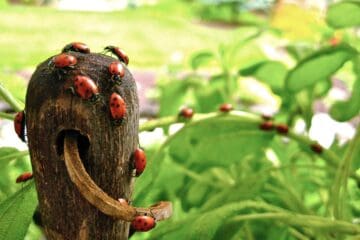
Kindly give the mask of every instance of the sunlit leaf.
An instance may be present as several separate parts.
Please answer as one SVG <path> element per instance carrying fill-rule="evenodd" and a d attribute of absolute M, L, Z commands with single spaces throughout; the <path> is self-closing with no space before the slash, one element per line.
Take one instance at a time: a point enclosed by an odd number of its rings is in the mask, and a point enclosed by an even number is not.
<path fill-rule="evenodd" d="M 26 184 L 23 188 L 0 204 L 0 239 L 13 239 L 15 240 L 20 239 L 24 239 L 26 233 L 30 223 L 32 219 L 32 216 L 38 203 L 34 182 L 31 182 Z"/>
<path fill-rule="evenodd" d="M 358 1 L 342 1 L 331 5 L 330 6 L 327 13 L 327 17 L 326 19 L 329 25 L 335 28 L 339 28 L 352 27 L 360 26 L 360 2 Z"/>
<path fill-rule="evenodd" d="M 192 57 L 190 61 L 191 63 L 191 67 L 195 70 L 199 68 L 200 67 L 202 67 L 212 61 L 215 60 L 215 56 L 213 52 L 209 51 L 204 51 L 197 53 L 193 56 Z"/>
<path fill-rule="evenodd" d="M 357 54 L 356 50 L 348 46 L 344 45 L 340 45 L 340 46 L 328 48 L 323 49 L 306 58 L 299 62 L 297 66 L 288 73 L 286 81 L 286 86 L 288 90 L 295 92 L 314 85 L 320 81 L 326 80 L 339 69 L 342 67 L 345 62 L 353 58 Z"/>
<path fill-rule="evenodd" d="M 274 61 L 264 61 L 257 64 L 251 66 L 247 68 L 243 69 L 240 70 L 239 73 L 244 76 L 252 76 L 265 83 L 269 85 L 273 90 L 274 92 L 279 91 L 283 88 L 285 79 L 287 73 L 287 69 L 285 65 L 280 62 Z"/>

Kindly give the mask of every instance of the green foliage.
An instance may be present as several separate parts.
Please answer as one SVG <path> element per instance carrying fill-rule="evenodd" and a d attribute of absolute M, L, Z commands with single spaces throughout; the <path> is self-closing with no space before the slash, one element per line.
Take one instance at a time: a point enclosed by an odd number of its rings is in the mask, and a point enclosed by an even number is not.
<path fill-rule="evenodd" d="M 13 195 L 1 203 L 0 204 L 0 239 L 4 239 L 15 240 L 24 239 L 26 233 L 32 218 L 33 213 L 38 203 L 34 183 L 30 182 L 31 183 L 26 183 L 24 187 Z"/>
<path fill-rule="evenodd" d="M 286 82 L 287 89 L 291 91 L 296 92 L 308 87 L 312 87 L 318 82 L 327 80 L 331 76 L 347 61 L 352 59 L 357 54 L 356 50 L 350 47 L 343 45 L 339 46 L 322 49 L 316 52 L 312 55 L 306 58 L 299 62 L 295 68 L 290 71 L 287 77 Z"/>
<path fill-rule="evenodd" d="M 355 27 L 360 25 L 360 2 L 358 1 L 353 1 L 350 0 L 346 1 L 342 1 L 334 4 L 329 7 L 327 15 L 327 19 L 326 19 L 329 25 L 335 28 Z"/>
<path fill-rule="evenodd" d="M 305 122 L 307 131 L 312 127 L 314 101 L 322 101 L 329 110 L 329 115 L 339 121 L 348 121 L 360 115 L 360 88 L 359 41 L 350 29 L 343 31 L 332 29 L 359 26 L 359 3 L 355 1 L 342 1 L 330 6 L 327 17 L 327 25 L 320 39 L 307 42 L 283 41 L 282 31 L 271 30 L 266 22 L 246 10 L 250 7 L 242 1 L 215 1 L 208 12 L 208 18 L 244 23 L 244 16 L 250 16 L 252 27 L 244 26 L 233 32 L 232 38 L 220 31 L 209 34 L 197 27 L 190 27 L 175 19 L 170 23 L 162 21 L 163 30 L 149 36 L 156 50 L 145 52 L 136 42 L 136 50 L 145 56 L 137 65 L 144 66 L 148 60 L 155 64 L 164 59 L 163 47 L 158 38 L 163 34 L 175 34 L 169 30 L 178 27 L 187 30 L 170 46 L 186 45 L 187 33 L 197 34 L 199 42 L 191 46 L 192 51 L 187 65 L 171 66 L 169 73 L 158 81 L 159 118 L 152 121 L 164 130 L 163 141 L 154 143 L 146 148 L 147 168 L 135 184 L 134 206 L 148 206 L 160 200 L 168 200 L 173 203 L 174 213 L 171 219 L 158 223 L 156 228 L 149 233 L 133 235 L 132 239 L 262 239 L 266 240 L 281 239 L 355 239 L 360 233 L 359 225 L 354 224 L 360 213 L 359 177 L 357 172 L 359 167 L 359 135 L 340 146 L 338 138 L 328 149 L 322 149 L 322 153 L 315 153 L 310 147 L 315 142 L 307 137 L 308 133 L 299 134 L 292 130 L 298 120 Z M 17 186 L 14 182 L 18 174 L 31 169 L 26 151 L 20 151 L 15 148 L 3 147 L 0 151 L 0 200 L 0 239 L 22 239 L 29 225 L 36 203 L 36 196 L 33 182 Z M 263 132 L 259 126 L 265 121 L 257 114 L 251 113 L 255 105 L 261 103 L 269 104 L 274 98 L 281 103 L 273 107 L 276 112 L 274 124 L 286 123 L 291 131 L 280 135 L 274 128 Z M 24 93 L 17 89 L 19 79 L 10 77 L 0 89 L 0 94 L 7 103 L 14 108 L 21 108 L 17 99 L 24 100 Z M 343 81 L 351 88 L 351 95 L 346 101 L 338 101 L 329 94 L 334 76 Z M 191 120 L 181 121 L 177 116 L 180 107 L 186 105 L 195 109 L 195 115 Z M 269 57 L 263 50 L 274 42 L 280 42 L 281 55 Z M 216 35 L 217 39 L 229 39 L 215 48 L 212 43 L 202 45 L 211 35 Z M 219 112 L 218 107 L 225 102 L 232 103 L 236 110 L 226 113 Z M 110 35 L 104 30 L 104 35 L 115 38 L 121 35 L 125 43 L 130 42 L 131 34 L 114 33 Z M 327 41 L 339 33 L 341 43 Z M 167 13 L 173 8 L 167 3 L 160 6 Z M 125 17 L 138 23 L 139 19 L 132 19 L 130 12 L 124 11 Z M 13 68 L 27 65 L 9 60 Z M 182 123 L 177 131 L 173 131 L 174 123 Z M 106 25 L 114 17 L 111 13 L 105 20 Z M 83 29 L 65 22 L 63 26 L 71 26 L 75 29 Z M 89 24 L 93 23 L 94 16 L 88 14 Z M 178 11 L 189 14 L 187 9 L 183 8 Z M 25 57 L 21 61 L 34 64 Z M 50 39 L 47 48 L 52 49 Z M 348 76 L 356 76 L 353 81 Z M 6 78 L 9 73 L 2 73 Z M 352 63 L 353 69 L 347 66 Z M 44 12 L 42 17 L 50 13 Z M 147 13 L 143 17 L 152 16 Z M 60 14 L 54 11 L 50 14 Z M 247 85 L 250 80 L 253 85 Z"/>

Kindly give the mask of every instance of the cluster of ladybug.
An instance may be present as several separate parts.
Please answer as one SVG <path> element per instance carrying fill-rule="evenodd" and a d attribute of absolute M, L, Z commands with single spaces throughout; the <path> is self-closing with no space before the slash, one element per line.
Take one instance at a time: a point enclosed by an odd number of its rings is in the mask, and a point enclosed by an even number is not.
<path fill-rule="evenodd" d="M 49 66 L 54 67 L 59 74 L 65 73 L 77 64 L 77 58 L 68 53 L 72 51 L 86 54 L 90 53 L 90 49 L 86 44 L 78 42 L 74 42 L 67 45 L 63 48 L 62 53 L 56 56 L 49 62 Z M 76 75 L 73 79 L 73 83 L 70 89 L 80 97 L 85 100 L 96 101 L 99 95 L 99 89 L 93 80 L 87 76 L 83 75 Z M 123 64 L 128 65 L 129 59 L 126 53 L 121 49 L 114 46 L 107 46 L 104 50 L 113 54 L 120 60 L 118 61 L 114 61 L 108 66 L 108 70 L 111 75 L 111 81 L 115 84 L 120 85 L 125 73 L 125 68 Z M 109 101 L 110 111 L 112 119 L 115 124 L 121 124 L 126 114 L 126 104 L 122 97 L 117 93 L 115 92 L 111 94 Z M 143 150 L 138 147 L 133 153 L 131 158 L 136 177 L 140 176 L 145 169 L 146 165 L 146 156 Z M 148 216 L 137 216 L 131 225 L 134 231 L 147 231 L 155 227 L 155 219 Z M 14 127 L 17 134 L 22 141 L 26 142 L 26 136 L 25 111 L 21 111 L 16 114 L 14 121 Z M 16 179 L 16 183 L 20 183 L 25 182 L 33 178 L 33 173 L 27 172 L 22 174 Z M 127 202 L 123 199 L 122 203 Z"/>
<path fill-rule="evenodd" d="M 275 129 L 277 132 L 278 133 L 282 135 L 287 135 L 289 131 L 289 127 L 285 124 L 275 124 L 271 121 L 271 117 L 263 115 L 262 118 L 265 120 L 259 126 L 260 129 L 264 131 L 270 131 Z M 316 143 L 312 143 L 311 145 L 310 143 L 310 149 L 314 152 L 318 154 L 320 154 L 323 152 L 323 148 L 320 144 Z"/>

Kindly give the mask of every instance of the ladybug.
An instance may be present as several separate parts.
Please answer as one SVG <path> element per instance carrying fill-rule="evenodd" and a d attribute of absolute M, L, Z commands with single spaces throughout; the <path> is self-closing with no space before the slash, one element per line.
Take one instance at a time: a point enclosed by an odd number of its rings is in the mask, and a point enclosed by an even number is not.
<path fill-rule="evenodd" d="M 310 145 L 311 150 L 316 153 L 319 154 L 321 154 L 323 152 L 323 148 L 320 144 L 316 143 L 314 143 Z"/>
<path fill-rule="evenodd" d="M 272 130 L 274 127 L 274 125 L 272 121 L 265 121 L 261 123 L 259 127 L 261 130 L 268 131 Z"/>
<path fill-rule="evenodd" d="M 125 70 L 123 66 L 120 62 L 116 61 L 110 64 L 108 69 L 112 76 L 111 79 L 117 83 L 121 83 L 121 78 L 123 78 L 125 74 Z"/>
<path fill-rule="evenodd" d="M 185 119 L 191 119 L 193 116 L 194 112 L 192 108 L 189 108 L 185 107 L 181 109 L 179 113 L 179 116 Z"/>
<path fill-rule="evenodd" d="M 125 116 L 126 112 L 126 104 L 122 97 L 120 95 L 116 93 L 112 93 L 112 94 L 110 97 L 110 111 L 112 119 L 114 119 L 116 123 L 121 123 L 123 120 Z"/>
<path fill-rule="evenodd" d="M 117 47 L 113 46 L 108 46 L 104 48 L 105 51 L 110 52 L 117 56 L 118 59 L 123 62 L 127 65 L 128 65 L 129 61 L 128 55 L 125 52 L 125 51 Z"/>
<path fill-rule="evenodd" d="M 56 56 L 52 59 L 52 62 L 56 68 L 62 68 L 73 67 L 77 62 L 76 56 L 75 58 L 74 56 L 64 53 L 63 53 Z"/>
<path fill-rule="evenodd" d="M 17 176 L 16 183 L 18 183 L 25 182 L 33 178 L 33 174 L 29 172 L 26 172 L 22 174 L 18 177 Z"/>
<path fill-rule="evenodd" d="M 261 117 L 264 121 L 268 121 L 273 119 L 274 118 L 270 115 L 266 114 L 262 114 Z"/>
<path fill-rule="evenodd" d="M 25 135 L 25 115 L 24 111 L 21 111 L 16 114 L 14 121 L 14 128 L 16 133 L 20 139 L 24 142 L 26 142 Z"/>
<path fill-rule="evenodd" d="M 86 76 L 78 75 L 77 75 L 74 80 L 74 85 L 75 91 L 81 98 L 86 100 L 91 99 L 89 100 L 95 101 L 98 99 L 99 91 L 97 86 L 94 82 L 93 80 Z"/>
<path fill-rule="evenodd" d="M 225 113 L 229 112 L 233 110 L 233 108 L 232 104 L 228 103 L 225 103 L 221 105 L 220 104 L 219 111 Z"/>
<path fill-rule="evenodd" d="M 85 43 L 77 42 L 73 42 L 68 44 L 62 49 L 62 53 L 68 52 L 71 51 L 83 53 L 88 54 L 86 53 L 90 53 L 90 49 Z"/>
<path fill-rule="evenodd" d="M 283 134 L 286 135 L 288 133 L 289 129 L 287 125 L 285 124 L 280 124 L 276 125 L 276 130 L 279 134 Z"/>
<path fill-rule="evenodd" d="M 132 156 L 132 160 L 134 165 L 134 169 L 136 170 L 135 176 L 136 174 L 137 177 L 141 175 L 145 169 L 147 161 L 146 162 L 146 157 L 145 153 L 141 148 L 137 148 L 134 152 Z"/>
<path fill-rule="evenodd" d="M 156 226 L 156 222 L 154 218 L 149 216 L 136 216 L 134 220 L 131 223 L 131 228 L 135 230 L 136 231 L 140 232 L 144 232 L 148 231 L 152 229 Z"/>

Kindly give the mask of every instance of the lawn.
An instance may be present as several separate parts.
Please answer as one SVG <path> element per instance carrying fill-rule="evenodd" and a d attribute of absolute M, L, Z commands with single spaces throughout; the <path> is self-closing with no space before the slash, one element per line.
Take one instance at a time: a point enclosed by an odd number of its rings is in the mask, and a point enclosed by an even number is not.
<path fill-rule="evenodd" d="M 140 8 L 108 13 L 86 12 L 67 12 L 49 8 L 12 6 L 0 8 L 0 29 L 1 33 L 0 44 L 0 71 L 33 67 L 46 58 L 59 52 L 64 45 L 72 41 L 82 41 L 87 43 L 93 51 L 102 51 L 102 48 L 110 44 L 117 45 L 126 50 L 130 57 L 130 66 L 138 68 L 157 68 L 167 63 L 174 52 L 179 50 L 185 56 L 197 49 L 217 47 L 218 43 L 230 38 L 235 33 L 231 30 L 218 28 L 214 29 L 198 24 L 196 20 L 191 17 L 191 13 L 186 4 L 179 1 L 175 5 L 164 3 L 151 7 Z"/>

